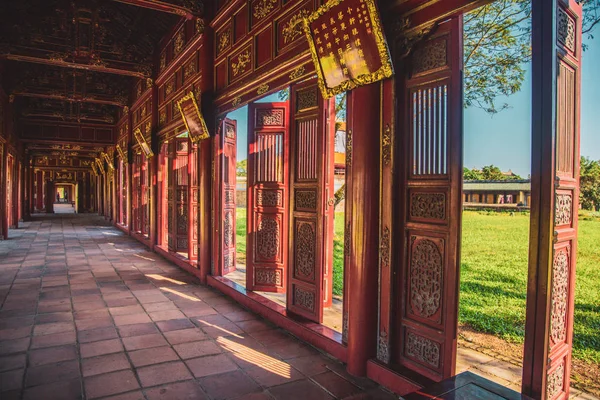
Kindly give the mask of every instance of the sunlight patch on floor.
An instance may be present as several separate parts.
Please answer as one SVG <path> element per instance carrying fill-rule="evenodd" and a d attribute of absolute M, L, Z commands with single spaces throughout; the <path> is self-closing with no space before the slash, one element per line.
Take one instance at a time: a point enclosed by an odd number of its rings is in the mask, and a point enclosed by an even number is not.
<path fill-rule="evenodd" d="M 260 367 L 267 371 L 288 379 L 291 378 L 291 368 L 288 364 L 277 359 L 225 338 L 220 337 L 216 340 L 224 349 L 232 352 L 234 356 L 242 360 Z"/>

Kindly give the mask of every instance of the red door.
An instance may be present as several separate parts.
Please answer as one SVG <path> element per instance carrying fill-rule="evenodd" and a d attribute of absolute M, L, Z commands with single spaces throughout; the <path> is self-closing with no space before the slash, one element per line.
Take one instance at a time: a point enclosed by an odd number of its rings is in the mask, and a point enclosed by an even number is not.
<path fill-rule="evenodd" d="M 406 200 L 404 221 L 403 241 L 395 243 L 402 253 L 402 263 L 397 290 L 400 302 L 396 320 L 397 341 L 393 342 L 397 362 L 436 381 L 454 375 L 456 360 L 456 346 L 460 253 L 462 174 L 462 17 L 455 17 L 439 25 L 435 33 L 412 51 L 403 97 L 406 135 L 402 144 L 404 165 L 400 198 Z M 427 60 L 433 48 L 441 48 L 448 56 L 433 64 Z"/>
<path fill-rule="evenodd" d="M 198 227 L 199 188 L 198 171 L 198 162 L 199 146 L 196 144 L 191 144 L 188 160 L 189 182 L 189 211 L 188 244 L 189 259 L 194 262 L 198 260 L 198 237 L 199 239 Z"/>
<path fill-rule="evenodd" d="M 236 167 L 237 163 L 236 159 L 237 149 L 237 121 L 226 119 L 223 120 L 218 141 L 220 145 L 219 159 L 220 189 L 220 200 L 221 208 L 218 215 L 220 228 L 222 233 L 221 238 L 221 266 L 222 276 L 236 270 Z"/>
<path fill-rule="evenodd" d="M 289 108 L 288 103 L 258 103 L 249 105 L 248 122 L 248 140 L 249 150 L 248 155 L 247 250 L 246 289 L 282 293 L 286 290 L 286 278 L 288 213 L 287 208 L 288 200 L 288 135 Z"/>
<path fill-rule="evenodd" d="M 287 298 L 287 306 L 290 311 L 321 324 L 323 316 L 323 307 L 331 305 L 332 286 L 333 246 L 334 178 L 334 156 L 335 110 L 334 100 L 323 101 L 315 80 L 292 86 L 291 92 L 292 124 L 290 145 L 291 163 L 291 209 Z"/>
<path fill-rule="evenodd" d="M 176 230 L 176 240 L 175 244 L 177 252 L 183 252 L 187 253 L 188 249 L 188 180 L 189 174 L 188 170 L 189 144 L 189 140 L 186 136 L 185 138 L 175 138 L 175 145 L 176 156 L 175 163 L 175 184 Z"/>

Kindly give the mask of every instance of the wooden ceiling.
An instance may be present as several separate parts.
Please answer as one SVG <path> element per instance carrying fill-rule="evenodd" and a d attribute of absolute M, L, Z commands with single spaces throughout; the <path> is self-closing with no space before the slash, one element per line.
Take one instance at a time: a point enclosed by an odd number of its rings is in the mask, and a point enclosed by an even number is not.
<path fill-rule="evenodd" d="M 136 80 L 153 76 L 155 52 L 160 41 L 183 18 L 191 18 L 202 13 L 202 2 L 193 0 L 11 0 L 0 2 L 0 61 L 3 65 L 2 84 L 14 105 L 17 120 L 61 122 L 113 125 L 119 116 L 119 111 L 129 103 L 131 90 Z"/>

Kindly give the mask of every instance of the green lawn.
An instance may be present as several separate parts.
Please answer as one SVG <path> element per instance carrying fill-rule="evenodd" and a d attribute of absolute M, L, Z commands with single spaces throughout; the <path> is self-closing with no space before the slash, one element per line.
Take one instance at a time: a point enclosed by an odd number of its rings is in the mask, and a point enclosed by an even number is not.
<path fill-rule="evenodd" d="M 529 219 L 529 214 L 490 213 L 466 211 L 463 215 L 463 229 L 459 320 L 477 330 L 493 334 L 512 342 L 522 343 L 524 334 L 526 295 Z M 600 215 L 587 214 L 580 218 L 575 313 L 574 344 L 574 357 L 600 364 Z M 342 295 L 343 285 L 343 256 L 344 226 L 343 213 L 336 213 L 334 245 L 333 289 L 334 295 Z M 238 261 L 245 252 L 245 209 L 238 209 L 237 227 Z"/>
<path fill-rule="evenodd" d="M 463 215 L 463 231 L 459 320 L 478 330 L 496 335 L 512 342 L 523 343 L 525 317 L 527 273 L 529 214 L 517 214 L 472 212 L 466 211 Z M 582 217 L 580 221 L 575 309 L 574 348 L 574 357 L 600 364 L 600 218 Z"/>

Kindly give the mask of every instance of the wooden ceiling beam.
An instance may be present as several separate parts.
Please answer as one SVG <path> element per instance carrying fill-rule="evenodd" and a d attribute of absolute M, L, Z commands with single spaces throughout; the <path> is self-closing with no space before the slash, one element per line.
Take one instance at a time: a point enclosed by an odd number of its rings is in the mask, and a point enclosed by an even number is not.
<path fill-rule="evenodd" d="M 166 13 L 174 14 L 185 17 L 189 19 L 200 16 L 198 12 L 186 7 L 173 4 L 166 1 L 156 0 L 112 0 L 122 3 Z"/>
<path fill-rule="evenodd" d="M 25 97 L 38 98 L 51 99 L 70 102 L 81 103 L 87 103 L 123 107 L 127 105 L 126 102 L 108 99 L 100 99 L 96 98 L 84 97 L 72 96 L 64 94 L 54 94 L 38 92 L 34 92 L 30 90 L 25 91 L 13 91 L 11 94 L 16 97 Z"/>
<path fill-rule="evenodd" d="M 4 59 L 14 61 L 24 62 L 61 67 L 75 69 L 106 73 L 142 78 L 146 78 L 150 77 L 151 71 L 147 68 L 140 66 L 137 68 L 128 68 L 82 63 L 67 61 L 57 58 L 54 59 L 38 56 L 7 53 L 9 54 L 0 54 L 0 59 Z"/>

